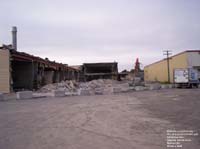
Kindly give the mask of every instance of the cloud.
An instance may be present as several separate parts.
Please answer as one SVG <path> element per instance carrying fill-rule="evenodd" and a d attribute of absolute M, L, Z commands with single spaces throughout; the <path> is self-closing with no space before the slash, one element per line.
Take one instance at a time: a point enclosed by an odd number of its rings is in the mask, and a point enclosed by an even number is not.
<path fill-rule="evenodd" d="M 61 61 L 70 64 L 80 64 L 84 62 L 118 61 L 120 69 L 131 69 L 136 58 L 139 57 L 143 64 L 146 65 L 155 61 L 163 58 L 162 51 L 168 49 L 172 50 L 174 54 L 187 49 L 199 49 L 200 28 L 199 27 L 200 2 L 198 0 L 184 1 L 179 0 L 175 1 L 171 0 L 142 0 L 138 1 L 134 0 L 83 0 L 76 0 L 72 1 L 64 0 L 53 1 L 41 0 L 30 1 L 24 0 L 1 0 L 0 13 L 1 24 L 0 33 L 0 43 L 10 43 L 11 37 L 10 32 L 11 26 L 16 25 L 18 28 L 18 46 L 19 50 L 37 55 L 43 57 L 48 57 L 53 60 Z"/>

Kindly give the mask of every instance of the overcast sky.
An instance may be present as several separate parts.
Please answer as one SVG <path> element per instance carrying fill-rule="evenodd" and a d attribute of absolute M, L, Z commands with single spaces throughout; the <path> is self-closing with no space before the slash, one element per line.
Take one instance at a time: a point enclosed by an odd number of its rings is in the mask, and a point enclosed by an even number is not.
<path fill-rule="evenodd" d="M 200 49 L 200 0 L 0 0 L 0 44 L 11 44 L 11 35 L 10 31 L 12 26 L 17 26 L 18 30 L 18 50 L 39 56 L 44 58 L 47 57 L 51 60 L 54 60 L 72 65 L 77 65 L 86 62 L 103 62 L 107 61 L 111 62 L 116 61 L 119 63 L 119 70 L 133 68 L 135 60 L 138 57 L 143 66 L 149 64 L 158 60 L 163 59 L 163 50 L 172 50 L 173 54 L 190 49 Z"/>

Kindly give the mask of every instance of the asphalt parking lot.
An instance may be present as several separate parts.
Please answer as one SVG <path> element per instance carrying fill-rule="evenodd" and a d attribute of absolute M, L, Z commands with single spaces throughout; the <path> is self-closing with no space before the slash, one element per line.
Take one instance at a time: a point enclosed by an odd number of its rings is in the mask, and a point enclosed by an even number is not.
<path fill-rule="evenodd" d="M 167 130 L 183 130 L 194 131 L 197 135 L 200 131 L 200 89 L 165 89 L 167 90 L 143 91 L 110 95 L 80 96 L 57 98 L 44 98 L 25 100 L 19 100 L 0 102 L 0 149 L 158 149 L 167 148 Z M 200 146 L 200 135 L 194 136 L 185 136 L 185 138 L 190 138 L 190 141 L 182 142 L 182 149 L 198 149 Z"/>

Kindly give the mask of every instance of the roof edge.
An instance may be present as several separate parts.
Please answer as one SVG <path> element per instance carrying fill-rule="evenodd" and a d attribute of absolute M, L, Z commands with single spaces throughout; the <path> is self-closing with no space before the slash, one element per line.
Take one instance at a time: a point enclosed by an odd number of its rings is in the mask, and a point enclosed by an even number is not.
<path fill-rule="evenodd" d="M 172 58 L 185 53 L 194 52 L 200 52 L 200 50 L 186 50 L 184 51 L 169 57 L 170 58 Z M 150 65 L 154 65 L 155 64 L 166 60 L 166 58 L 161 60 L 160 60 L 153 63 L 149 64 L 143 67 L 146 68 L 144 67 L 149 67 Z"/>

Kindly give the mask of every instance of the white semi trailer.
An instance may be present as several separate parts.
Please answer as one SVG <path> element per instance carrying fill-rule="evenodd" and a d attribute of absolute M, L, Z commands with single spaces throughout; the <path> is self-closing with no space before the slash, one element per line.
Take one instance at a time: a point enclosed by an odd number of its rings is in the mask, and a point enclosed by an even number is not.
<path fill-rule="evenodd" d="M 198 76 L 198 72 L 197 70 L 192 68 L 185 69 L 179 68 L 181 69 L 174 69 L 174 83 L 175 83 L 177 87 L 198 87 L 198 86 L 200 82 Z"/>

